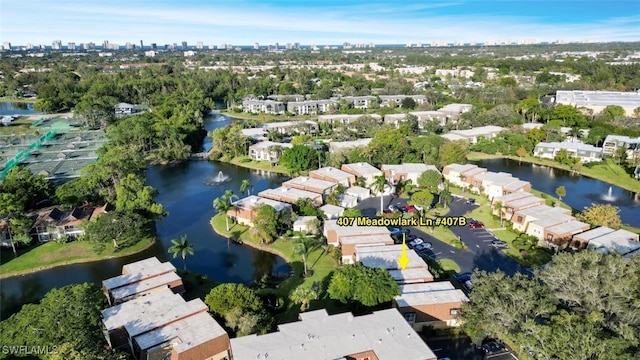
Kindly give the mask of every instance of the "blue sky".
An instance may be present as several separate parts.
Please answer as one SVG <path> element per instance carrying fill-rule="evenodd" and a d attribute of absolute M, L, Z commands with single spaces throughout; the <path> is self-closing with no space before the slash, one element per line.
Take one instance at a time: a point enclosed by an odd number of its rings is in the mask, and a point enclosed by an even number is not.
<path fill-rule="evenodd" d="M 78 43 L 91 41 L 100 44 L 105 40 L 123 45 L 127 41 L 138 44 L 141 39 L 147 44 L 154 42 L 161 44 L 185 41 L 192 45 L 201 40 L 205 45 L 227 43 L 236 45 L 267 44 L 294 42 L 311 45 L 340 44 L 344 42 L 387 44 L 446 42 L 483 42 L 528 40 L 551 41 L 559 39 L 567 41 L 640 41 L 640 0 L 605 1 L 583 0 L 556 1 L 484 0 L 453 1 L 427 0 L 390 0 L 384 1 L 338 0 L 145 0 L 0 0 L 0 41 L 9 41 L 14 45 L 30 43 L 50 45 L 53 40 L 60 39 L 65 44 L 71 41 Z"/>

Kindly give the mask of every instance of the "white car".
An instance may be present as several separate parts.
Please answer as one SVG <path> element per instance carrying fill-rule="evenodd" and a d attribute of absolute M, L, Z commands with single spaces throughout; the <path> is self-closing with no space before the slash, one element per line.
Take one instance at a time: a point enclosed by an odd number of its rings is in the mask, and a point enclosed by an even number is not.
<path fill-rule="evenodd" d="M 424 242 L 420 244 L 419 244 L 414 247 L 414 250 L 418 252 L 432 249 L 432 244 L 428 242 Z"/>
<path fill-rule="evenodd" d="M 419 205 L 413 205 L 416 210 L 421 211 L 423 210 L 423 207 Z"/>
<path fill-rule="evenodd" d="M 421 240 L 423 239 L 417 238 L 412 241 L 408 243 L 409 247 L 414 248 L 418 245 L 422 244 L 425 241 Z"/>

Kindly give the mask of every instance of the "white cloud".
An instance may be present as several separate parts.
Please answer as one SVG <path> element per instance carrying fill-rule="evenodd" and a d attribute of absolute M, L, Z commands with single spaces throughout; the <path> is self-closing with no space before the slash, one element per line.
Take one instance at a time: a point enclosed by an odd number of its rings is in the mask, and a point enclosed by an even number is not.
<path fill-rule="evenodd" d="M 185 8 L 159 3 L 153 6 L 130 5 L 126 2 L 115 2 L 108 5 L 88 2 L 66 2 L 62 4 L 46 1 L 32 1 L 31 11 L 24 11 L 23 2 L 3 0 L 0 18 L 2 40 L 17 43 L 49 43 L 55 39 L 79 42 L 100 42 L 107 39 L 115 43 L 133 42 L 142 39 L 146 42 L 178 42 L 182 41 L 227 42 L 236 44 L 267 43 L 295 41 L 318 44 L 353 42 L 393 43 L 443 41 L 481 42 L 502 40 L 535 39 L 547 41 L 558 39 L 570 40 L 623 41 L 640 40 L 638 29 L 639 16 L 609 19 L 589 24 L 544 24 L 533 18 L 477 15 L 452 16 L 426 15 L 423 10 L 457 6 L 459 2 L 446 2 L 425 4 L 341 6 L 328 11 L 319 7 L 296 7 L 278 8 L 251 3 L 218 1 L 212 6 Z"/>

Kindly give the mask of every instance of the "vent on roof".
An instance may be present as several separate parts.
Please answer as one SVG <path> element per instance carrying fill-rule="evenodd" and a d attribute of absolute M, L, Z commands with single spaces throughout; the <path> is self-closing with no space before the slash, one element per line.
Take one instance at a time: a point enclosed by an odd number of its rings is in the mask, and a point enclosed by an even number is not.
<path fill-rule="evenodd" d="M 285 192 L 289 189 L 288 188 L 284 188 L 284 186 L 281 190 L 281 192 Z"/>

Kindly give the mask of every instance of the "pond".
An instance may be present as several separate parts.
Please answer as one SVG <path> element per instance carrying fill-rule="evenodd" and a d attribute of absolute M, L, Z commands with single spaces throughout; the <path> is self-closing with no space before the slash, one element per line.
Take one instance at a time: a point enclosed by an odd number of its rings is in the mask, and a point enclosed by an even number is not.
<path fill-rule="evenodd" d="M 495 172 L 507 172 L 523 180 L 529 181 L 534 189 L 555 196 L 555 190 L 560 186 L 564 186 L 567 194 L 561 199 L 574 209 L 581 210 L 593 204 L 610 204 L 616 206 L 620 209 L 620 216 L 623 223 L 636 227 L 640 227 L 640 199 L 638 194 L 612 185 L 596 179 L 574 174 L 568 171 L 527 163 L 520 163 L 514 160 L 506 159 L 492 159 L 471 162 L 479 166 Z"/>

